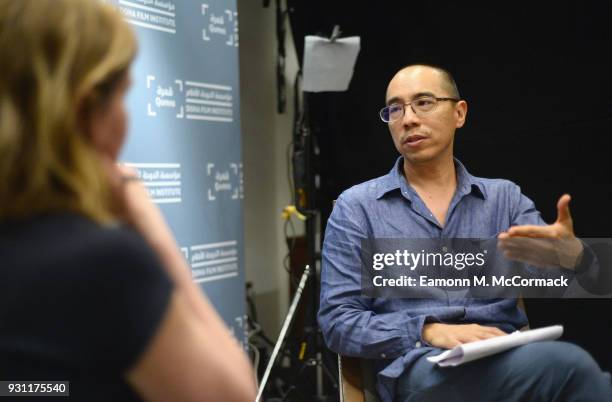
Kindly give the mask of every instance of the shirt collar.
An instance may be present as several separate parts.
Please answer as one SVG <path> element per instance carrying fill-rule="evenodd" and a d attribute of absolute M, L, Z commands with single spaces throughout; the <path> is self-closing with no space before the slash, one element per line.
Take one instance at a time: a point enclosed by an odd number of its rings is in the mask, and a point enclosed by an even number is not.
<path fill-rule="evenodd" d="M 389 173 L 383 177 L 376 195 L 377 200 L 381 198 L 386 194 L 394 190 L 402 190 L 410 201 L 414 191 L 408 184 L 402 172 L 403 166 L 403 157 L 399 156 L 393 167 Z M 486 190 L 484 184 L 476 177 L 471 175 L 464 166 L 458 159 L 454 158 L 455 167 L 457 176 L 457 189 L 462 195 L 472 193 L 486 200 Z"/>

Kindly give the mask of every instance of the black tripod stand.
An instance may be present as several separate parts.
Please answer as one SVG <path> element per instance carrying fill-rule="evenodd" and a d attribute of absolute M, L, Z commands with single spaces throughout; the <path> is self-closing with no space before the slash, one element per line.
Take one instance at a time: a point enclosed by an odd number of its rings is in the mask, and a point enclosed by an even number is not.
<path fill-rule="evenodd" d="M 313 268 L 313 273 L 309 278 L 305 300 L 304 332 L 299 344 L 298 366 L 289 395 L 294 391 L 307 397 L 306 401 L 337 401 L 337 379 L 329 368 L 325 358 L 329 353 L 325 346 L 317 320 L 317 315 L 319 304 L 319 293 L 320 273 L 318 269 L 321 260 L 317 242 L 317 219 L 319 215 L 316 209 L 316 193 L 318 180 L 314 171 L 315 146 L 309 125 L 308 116 L 308 94 L 304 92 L 301 113 L 297 113 L 299 109 L 299 97 L 295 99 L 296 117 L 294 127 L 293 177 L 296 197 L 295 204 L 298 210 L 305 216 L 306 254 L 307 263 Z M 287 402 L 293 400 L 286 397 Z M 296 81 L 296 94 L 298 86 Z"/>
<path fill-rule="evenodd" d="M 317 314 L 319 305 L 320 259 L 317 242 L 318 212 L 315 205 L 318 178 L 314 172 L 315 147 L 308 120 L 308 93 L 303 93 L 302 108 L 300 104 L 299 75 L 296 77 L 294 107 L 295 113 L 292 155 L 294 204 L 299 212 L 306 217 L 305 222 L 306 247 L 305 251 L 307 268 L 302 275 L 289 311 L 263 378 L 257 401 L 262 397 L 264 389 L 282 345 L 284 345 L 284 356 L 290 356 L 291 365 L 290 374 L 285 379 L 288 386 L 281 394 L 281 398 L 275 400 L 295 402 L 332 402 L 338 400 L 338 379 L 333 373 L 337 371 L 329 369 L 335 365 L 334 360 L 330 358 L 330 352 L 326 349 L 317 320 Z M 287 331 L 294 317 L 298 302 L 303 306 L 303 332 L 286 342 Z M 295 273 L 291 272 L 292 280 Z"/>

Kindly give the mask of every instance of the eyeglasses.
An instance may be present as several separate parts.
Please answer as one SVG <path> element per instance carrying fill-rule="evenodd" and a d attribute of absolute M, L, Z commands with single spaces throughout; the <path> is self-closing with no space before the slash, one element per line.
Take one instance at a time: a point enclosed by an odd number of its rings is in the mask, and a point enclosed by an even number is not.
<path fill-rule="evenodd" d="M 383 122 L 388 123 L 403 118 L 405 111 L 405 107 L 409 105 L 415 114 L 420 117 L 433 111 L 441 101 L 449 101 L 458 102 L 459 99 L 444 97 L 423 96 L 413 100 L 413 101 L 406 103 L 393 103 L 381 109 L 379 115 Z"/>

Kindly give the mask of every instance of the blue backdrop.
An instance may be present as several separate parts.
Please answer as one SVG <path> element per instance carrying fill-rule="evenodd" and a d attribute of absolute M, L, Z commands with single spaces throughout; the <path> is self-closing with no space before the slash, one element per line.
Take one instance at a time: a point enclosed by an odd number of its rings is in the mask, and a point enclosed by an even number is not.
<path fill-rule="evenodd" d="M 243 193 L 240 131 L 238 37 L 238 21 L 236 0 L 106 0 L 118 7 L 136 32 L 139 40 L 139 54 L 132 70 L 133 85 L 127 101 L 131 120 L 128 140 L 120 160 L 136 168 L 155 202 L 159 204 L 192 270 L 194 279 L 203 289 L 239 340 L 244 341 L 244 319 L 245 313 L 242 199 Z"/>

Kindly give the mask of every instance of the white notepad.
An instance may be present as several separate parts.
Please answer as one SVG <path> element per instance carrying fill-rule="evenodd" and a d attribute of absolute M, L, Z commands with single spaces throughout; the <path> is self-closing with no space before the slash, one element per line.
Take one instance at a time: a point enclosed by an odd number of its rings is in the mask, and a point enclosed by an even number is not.
<path fill-rule="evenodd" d="M 457 346 L 438 355 L 426 358 L 431 362 L 436 363 L 441 367 L 456 366 L 494 354 L 499 353 L 512 348 L 533 342 L 554 340 L 560 337 L 563 332 L 563 326 L 559 325 L 555 325 L 521 332 L 517 331 L 513 333 L 484 340 L 467 343 Z"/>

